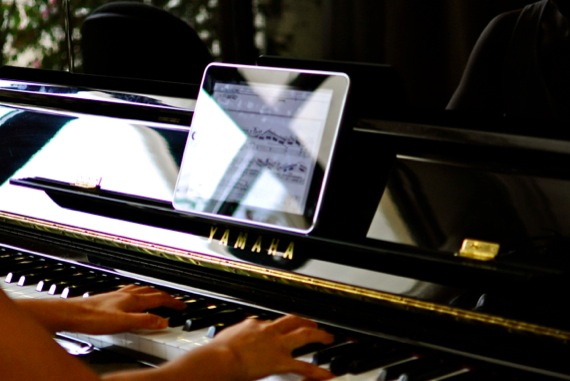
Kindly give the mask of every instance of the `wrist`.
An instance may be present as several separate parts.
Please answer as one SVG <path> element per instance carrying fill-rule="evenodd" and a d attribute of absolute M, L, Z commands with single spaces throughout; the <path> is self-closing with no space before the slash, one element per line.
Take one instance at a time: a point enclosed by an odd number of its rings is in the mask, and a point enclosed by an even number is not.
<path fill-rule="evenodd" d="M 65 329 L 67 325 L 67 321 L 71 319 L 71 315 L 66 306 L 65 300 L 55 298 L 53 299 L 19 299 L 15 300 L 19 307 L 23 310 L 45 329 L 52 333 Z"/>
<path fill-rule="evenodd" d="M 249 379 L 243 373 L 246 369 L 241 366 L 239 358 L 234 351 L 224 345 L 220 345 L 216 343 L 209 343 L 209 344 L 192 350 L 184 356 L 172 361 L 157 369 L 165 380 L 179 380 L 182 375 L 187 375 L 190 370 L 193 380 L 239 381 Z"/>
<path fill-rule="evenodd" d="M 85 309 L 85 305 L 78 300 L 59 298 L 51 299 L 25 299 L 17 300 L 18 305 L 23 309 L 38 323 L 45 329 L 51 333 L 64 331 L 75 332 L 81 332 L 81 327 L 86 325 L 85 317 L 89 315 Z"/>

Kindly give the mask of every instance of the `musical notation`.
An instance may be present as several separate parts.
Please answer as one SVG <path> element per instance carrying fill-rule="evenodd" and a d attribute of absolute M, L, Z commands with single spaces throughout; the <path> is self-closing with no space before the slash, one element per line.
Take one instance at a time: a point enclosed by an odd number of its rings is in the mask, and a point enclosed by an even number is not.
<path fill-rule="evenodd" d="M 255 127 L 246 131 L 250 139 L 248 141 L 249 149 L 253 150 L 259 153 L 265 152 L 275 154 L 285 154 L 289 157 L 306 158 L 307 154 L 305 147 L 294 134 L 280 135 L 272 129 L 267 129 L 263 130 Z"/>
<path fill-rule="evenodd" d="M 262 130 L 255 127 L 252 130 L 248 131 L 248 134 L 251 138 L 271 143 L 271 142 L 282 145 L 287 146 L 301 147 L 301 143 L 299 141 L 296 137 L 292 135 L 286 136 L 281 136 L 270 129 L 266 130 Z"/>
<path fill-rule="evenodd" d="M 323 107 L 329 104 L 318 99 L 310 98 L 311 92 L 293 89 L 266 87 L 261 88 L 232 84 L 219 84 L 212 95 L 216 103 L 232 121 L 230 127 L 239 129 L 241 141 L 234 151 L 217 183 L 211 199 L 269 210 L 276 210 L 298 214 L 302 213 L 306 202 L 315 166 L 323 131 L 325 111 Z"/>
<path fill-rule="evenodd" d="M 254 197 L 256 203 L 261 203 L 263 199 L 272 204 L 263 205 L 267 209 L 275 208 L 274 202 L 281 204 L 281 208 L 286 208 L 291 211 L 299 209 L 305 199 L 310 177 L 314 166 L 312 157 L 307 152 L 302 143 L 293 134 L 279 134 L 273 129 L 261 129 L 254 127 L 246 131 L 249 138 L 228 168 L 227 174 L 221 182 L 216 197 L 221 198 L 223 194 L 225 200 L 246 203 L 247 195 L 263 193 L 263 197 L 259 196 Z"/>
<path fill-rule="evenodd" d="M 304 183 L 307 170 L 307 166 L 300 162 L 292 163 L 283 163 L 277 160 L 272 160 L 268 158 L 263 159 L 257 158 L 251 162 L 254 167 L 250 167 L 248 174 L 257 175 L 261 170 L 266 169 L 270 170 L 280 179 L 288 182 L 299 183 Z"/>

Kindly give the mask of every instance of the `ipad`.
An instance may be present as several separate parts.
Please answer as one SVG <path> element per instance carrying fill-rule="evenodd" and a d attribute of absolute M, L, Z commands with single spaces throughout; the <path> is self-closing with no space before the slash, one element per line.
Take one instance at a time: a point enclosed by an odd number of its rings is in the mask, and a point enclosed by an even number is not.
<path fill-rule="evenodd" d="M 411 107 L 406 90 L 404 79 L 396 68 L 390 64 L 378 63 L 299 58 L 280 56 L 262 55 L 257 58 L 257 64 L 263 66 L 289 68 L 300 68 L 312 70 L 345 72 L 351 80 L 350 89 L 350 95 L 347 105 L 350 114 L 356 118 L 368 118 L 392 116 L 398 117 L 404 113 L 409 112 Z"/>
<path fill-rule="evenodd" d="M 173 205 L 176 210 L 206 217 L 303 233 L 308 233 L 315 227 L 329 172 L 349 87 L 349 77 L 344 73 L 213 63 L 206 68 L 201 84 L 173 198 Z"/>

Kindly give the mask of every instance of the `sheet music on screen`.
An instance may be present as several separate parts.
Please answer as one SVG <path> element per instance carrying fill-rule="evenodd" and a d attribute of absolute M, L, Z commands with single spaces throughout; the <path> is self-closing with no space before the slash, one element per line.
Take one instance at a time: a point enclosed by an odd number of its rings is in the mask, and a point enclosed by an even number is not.
<path fill-rule="evenodd" d="M 214 99 L 246 135 L 247 139 L 230 165 L 226 174 L 211 198 L 231 202 L 240 202 L 242 206 L 254 206 L 266 209 L 275 209 L 289 213 L 302 214 L 306 203 L 310 182 L 316 163 L 315 159 L 319 148 L 329 106 L 333 91 L 326 89 L 316 92 L 280 88 L 261 84 L 250 86 L 226 83 L 218 83 L 214 88 Z M 281 192 L 282 198 L 266 197 L 275 191 Z M 227 194 L 222 193 L 227 189 Z"/>
<path fill-rule="evenodd" d="M 241 80 L 216 79 L 209 84 L 207 90 L 201 90 L 192 122 L 174 197 L 174 204 L 177 209 L 190 212 L 265 224 L 305 229 L 314 223 L 312 219 L 318 206 L 320 189 L 324 183 L 339 123 L 338 95 L 327 83 L 328 75 L 316 79 L 304 74 L 310 81 L 294 81 L 300 73 L 272 69 L 267 72 L 278 75 L 255 77 L 256 71 L 270 70 L 255 67 L 251 77 L 243 75 Z M 286 82 L 276 81 L 280 74 L 285 75 Z"/>

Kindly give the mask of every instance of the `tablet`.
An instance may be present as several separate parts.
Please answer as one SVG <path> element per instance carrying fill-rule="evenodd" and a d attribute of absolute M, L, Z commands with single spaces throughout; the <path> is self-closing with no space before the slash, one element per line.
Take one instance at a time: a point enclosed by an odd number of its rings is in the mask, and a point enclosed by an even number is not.
<path fill-rule="evenodd" d="M 212 218 L 297 232 L 309 233 L 316 223 L 338 134 L 349 85 L 349 77 L 344 73 L 275 68 L 230 64 L 212 63 L 205 69 L 173 197 L 173 205 L 176 210 Z"/>

